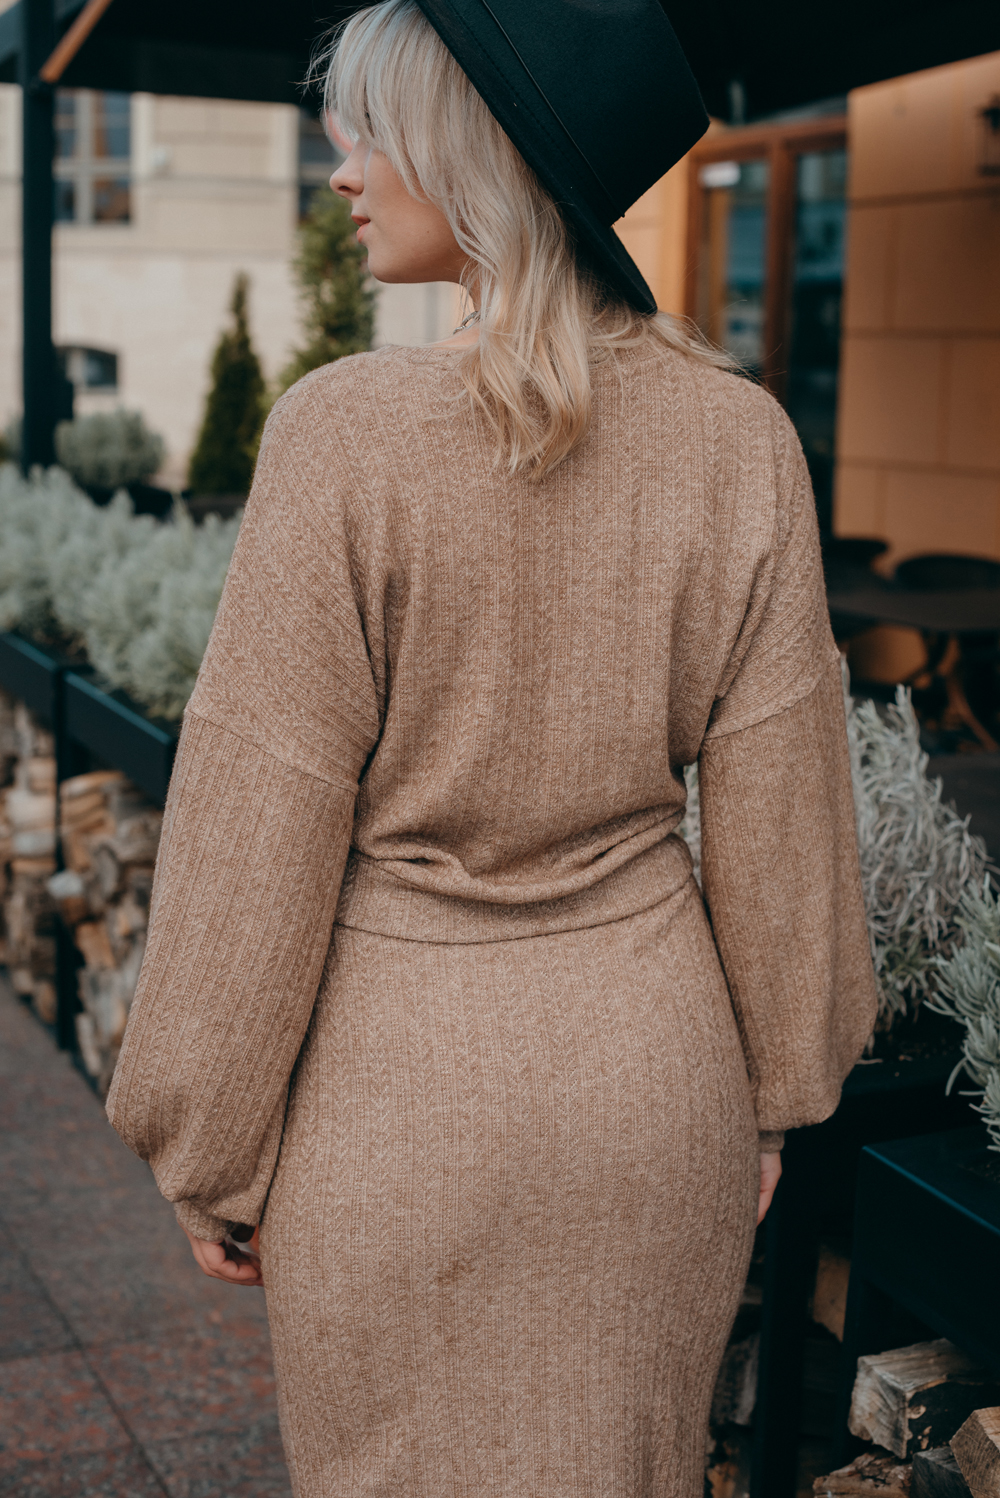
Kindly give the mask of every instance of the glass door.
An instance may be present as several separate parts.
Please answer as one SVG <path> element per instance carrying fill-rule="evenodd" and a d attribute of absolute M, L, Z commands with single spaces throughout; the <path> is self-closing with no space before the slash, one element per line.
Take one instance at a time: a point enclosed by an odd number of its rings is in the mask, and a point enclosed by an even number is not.
<path fill-rule="evenodd" d="M 693 150 L 688 231 L 688 313 L 711 341 L 734 355 L 747 375 L 763 382 L 786 407 L 800 435 L 813 480 L 821 530 L 831 528 L 841 304 L 845 255 L 847 150 L 844 119 L 837 117 L 787 125 L 749 127 L 722 132 L 707 139 Z"/>
<path fill-rule="evenodd" d="M 767 222 L 769 163 L 765 158 L 739 162 L 726 160 L 707 163 L 699 169 L 699 178 L 705 197 L 698 281 L 697 321 L 712 342 L 732 353 L 747 371 L 759 376 L 764 373 L 767 263 Z"/>

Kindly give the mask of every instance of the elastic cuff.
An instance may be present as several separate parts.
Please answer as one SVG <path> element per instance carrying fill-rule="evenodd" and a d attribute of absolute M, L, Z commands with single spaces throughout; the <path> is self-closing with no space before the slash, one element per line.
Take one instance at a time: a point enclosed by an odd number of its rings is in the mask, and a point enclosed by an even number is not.
<path fill-rule="evenodd" d="M 188 1201 L 172 1203 L 178 1221 L 183 1228 L 199 1239 L 212 1242 L 222 1242 L 235 1223 L 215 1217 L 198 1209 Z"/>
<path fill-rule="evenodd" d="M 785 1136 L 784 1131 L 761 1131 L 758 1135 L 760 1153 L 780 1152 L 784 1148 Z"/>

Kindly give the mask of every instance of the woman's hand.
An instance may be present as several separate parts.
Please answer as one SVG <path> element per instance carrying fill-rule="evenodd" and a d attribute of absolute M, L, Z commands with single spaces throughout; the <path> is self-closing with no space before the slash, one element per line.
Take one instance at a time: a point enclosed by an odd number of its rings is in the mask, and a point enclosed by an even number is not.
<path fill-rule="evenodd" d="M 760 1188 L 757 1224 L 762 1222 L 769 1208 L 782 1171 L 780 1152 L 769 1152 L 760 1154 Z"/>
<path fill-rule="evenodd" d="M 195 1260 L 205 1274 L 230 1284 L 244 1286 L 263 1286 L 259 1253 L 259 1228 L 254 1228 L 252 1235 L 246 1242 L 238 1245 L 232 1241 L 214 1242 L 197 1238 L 185 1228 Z"/>

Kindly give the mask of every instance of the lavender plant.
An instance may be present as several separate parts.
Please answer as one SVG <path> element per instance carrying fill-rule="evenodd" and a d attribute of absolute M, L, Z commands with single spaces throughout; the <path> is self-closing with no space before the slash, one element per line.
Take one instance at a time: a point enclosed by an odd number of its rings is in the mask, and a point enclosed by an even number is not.
<path fill-rule="evenodd" d="M 942 801 L 942 781 L 927 778 L 927 755 L 921 750 L 918 724 L 907 689 L 898 687 L 895 702 L 880 709 L 874 702 L 851 700 L 845 667 L 847 721 L 862 881 L 873 963 L 881 994 L 877 1029 L 888 1030 L 897 1016 L 916 1010 L 934 985 L 939 958 L 948 954 L 958 933 L 958 911 L 965 893 L 981 884 L 988 861 L 984 842 L 969 832 L 968 822 Z"/>
<path fill-rule="evenodd" d="M 961 898 L 956 923 L 961 934 L 949 955 L 936 958 L 937 980 L 935 992 L 926 1000 L 928 1007 L 965 1025 L 962 1060 L 949 1082 L 949 1090 L 963 1069 L 983 1101 L 977 1106 L 985 1119 L 993 1150 L 1000 1151 L 1000 905 L 987 875 L 981 886 L 965 890 Z"/>
<path fill-rule="evenodd" d="M 99 508 L 60 470 L 37 471 L 26 481 L 12 464 L 0 467 L 0 629 L 15 628 L 44 645 L 85 654 L 110 685 L 123 688 L 153 712 L 171 719 L 179 718 L 193 686 L 209 636 L 239 526 L 239 516 L 225 522 L 213 515 L 198 527 L 180 504 L 169 524 L 160 524 L 148 516 L 135 516 L 128 495 L 122 490 L 107 507 Z"/>

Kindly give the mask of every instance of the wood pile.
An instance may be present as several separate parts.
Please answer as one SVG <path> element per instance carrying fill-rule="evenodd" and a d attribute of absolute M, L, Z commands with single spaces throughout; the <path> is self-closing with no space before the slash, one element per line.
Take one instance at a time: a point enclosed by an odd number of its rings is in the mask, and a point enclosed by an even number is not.
<path fill-rule="evenodd" d="M 70 928 L 83 964 L 77 976 L 82 1010 L 75 1019 L 81 1059 L 104 1093 L 112 1076 L 144 954 L 154 867 L 163 814 L 117 771 L 95 771 L 64 781 L 60 787 L 60 836 L 65 869 L 47 882 L 66 927 Z"/>
<path fill-rule="evenodd" d="M 952 1450 L 973 1498 L 1000 1498 L 1000 1407 L 979 1408 L 966 1420 L 950 1442 Z"/>
<path fill-rule="evenodd" d="M 44 1023 L 55 1023 L 57 1007 L 56 972 L 57 931 L 60 919 L 72 936 L 78 955 L 77 983 L 81 1009 L 75 1020 L 81 1060 L 103 1093 L 109 1086 L 145 950 L 150 895 L 163 813 L 117 771 L 99 770 L 64 781 L 57 789 L 53 739 L 23 707 L 0 694 L 0 906 L 3 918 L 0 934 L 0 961 L 7 964 L 15 991 L 32 1005 Z"/>
<path fill-rule="evenodd" d="M 37 724 L 25 707 L 0 694 L 0 894 L 4 928 L 0 941 L 0 961 L 6 962 L 14 990 L 33 1005 L 42 1021 L 53 1024 L 56 1016 L 56 940 L 55 905 L 46 883 L 56 870 L 56 768 L 53 737 Z"/>
<path fill-rule="evenodd" d="M 947 1339 L 937 1339 L 859 1359 L 848 1424 L 853 1435 L 874 1442 L 904 1460 L 916 1450 L 943 1446 L 974 1410 L 1000 1400 L 998 1381 Z"/>
<path fill-rule="evenodd" d="M 866 1498 L 869 1494 L 876 1498 L 911 1498 L 912 1470 L 910 1464 L 901 1464 L 896 1457 L 884 1453 L 866 1452 L 847 1466 L 814 1481 L 813 1491 L 817 1498 Z"/>

